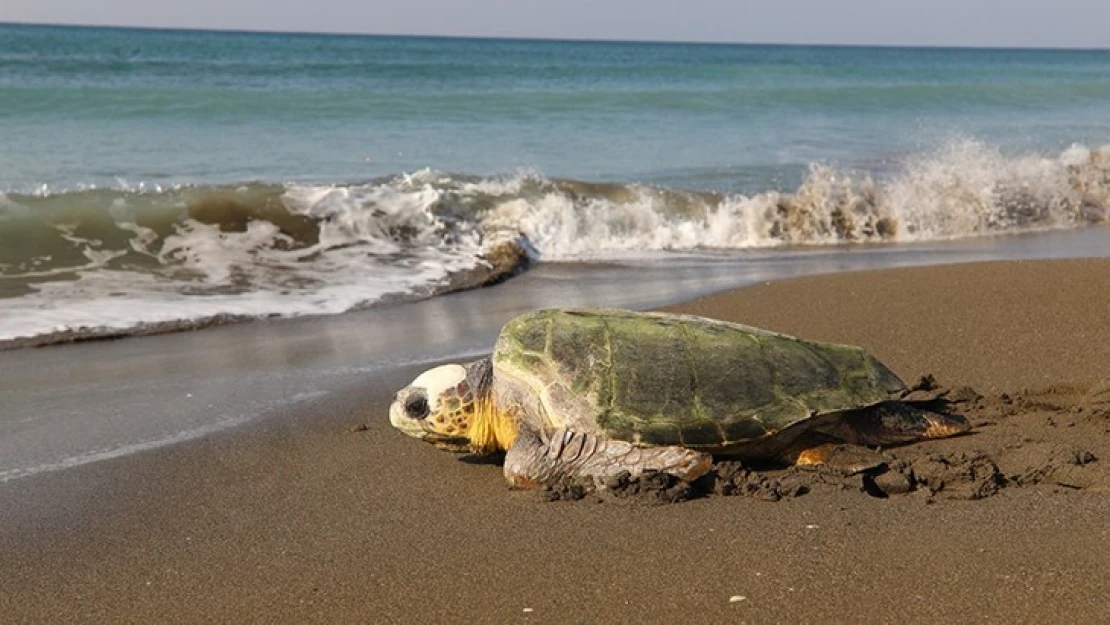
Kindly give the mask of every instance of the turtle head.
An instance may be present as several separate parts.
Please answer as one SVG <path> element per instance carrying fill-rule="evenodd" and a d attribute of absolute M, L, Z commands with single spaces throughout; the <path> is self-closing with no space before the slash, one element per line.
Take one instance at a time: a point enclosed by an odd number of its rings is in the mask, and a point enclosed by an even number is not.
<path fill-rule="evenodd" d="M 398 392 L 390 410 L 390 422 L 405 434 L 427 441 L 442 449 L 455 452 L 471 452 L 484 455 L 506 450 L 512 445 L 517 433 L 516 420 L 510 415 L 496 409 L 492 391 L 493 381 L 493 367 L 489 357 L 463 365 L 453 364 L 439 366 L 424 372 Z"/>
<path fill-rule="evenodd" d="M 390 420 L 392 425 L 406 434 L 434 444 L 441 449 L 458 452 L 464 452 L 470 449 L 470 431 L 481 394 L 473 374 L 474 365 L 447 364 L 430 369 L 417 377 L 407 386 L 398 392 L 390 408 Z"/>

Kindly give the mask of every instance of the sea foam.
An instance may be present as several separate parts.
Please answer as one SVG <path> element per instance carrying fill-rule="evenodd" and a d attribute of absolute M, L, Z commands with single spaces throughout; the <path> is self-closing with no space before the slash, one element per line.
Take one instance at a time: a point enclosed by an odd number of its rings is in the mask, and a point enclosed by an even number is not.
<path fill-rule="evenodd" d="M 518 267 L 496 247 L 507 245 L 539 262 L 578 262 L 660 257 L 677 253 L 718 255 L 755 248 L 931 241 L 1079 227 L 1106 223 L 1110 204 L 1110 147 L 1072 146 L 1058 156 L 1006 155 L 980 141 L 961 139 L 907 159 L 884 176 L 823 163 L 812 164 L 798 187 L 749 195 L 547 178 L 533 171 L 494 177 L 477 177 L 426 170 L 362 183 L 321 185 L 251 183 L 237 186 L 50 190 L 0 196 L 0 343 L 39 337 L 77 338 L 164 330 L 246 318 L 336 313 L 397 298 L 424 297 L 505 277 Z"/>
<path fill-rule="evenodd" d="M 600 260 L 669 251 L 728 250 L 781 246 L 946 240 L 1076 227 L 1106 222 L 1110 200 L 1110 146 L 1094 150 L 1074 145 L 1057 158 L 1035 156 L 1005 157 L 996 149 L 974 140 L 958 140 L 930 153 L 910 157 L 896 171 L 879 181 L 869 174 L 824 164 L 812 164 L 799 187 L 790 192 L 771 190 L 752 195 L 718 195 L 631 185 L 592 194 L 580 193 L 576 183 L 552 183 L 550 191 L 537 197 L 507 199 L 485 217 L 486 222 L 504 228 L 517 226 L 548 261 Z"/>

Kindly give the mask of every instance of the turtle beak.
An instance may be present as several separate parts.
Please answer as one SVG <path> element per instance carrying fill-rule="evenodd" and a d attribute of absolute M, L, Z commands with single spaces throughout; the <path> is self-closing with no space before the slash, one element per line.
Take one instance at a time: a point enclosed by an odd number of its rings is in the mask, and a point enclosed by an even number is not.
<path fill-rule="evenodd" d="M 421 440 L 425 439 L 429 435 L 422 426 L 420 420 L 413 419 L 407 416 L 404 407 L 404 398 L 399 394 L 390 407 L 389 414 L 390 421 L 393 426 L 405 434 Z"/>
<path fill-rule="evenodd" d="M 424 421 L 410 418 L 405 413 L 403 399 L 395 402 L 390 406 L 390 420 L 391 424 L 406 435 L 434 444 L 438 449 L 455 453 L 465 453 L 469 451 L 469 440 L 464 437 L 452 437 L 428 431 L 424 428 Z"/>

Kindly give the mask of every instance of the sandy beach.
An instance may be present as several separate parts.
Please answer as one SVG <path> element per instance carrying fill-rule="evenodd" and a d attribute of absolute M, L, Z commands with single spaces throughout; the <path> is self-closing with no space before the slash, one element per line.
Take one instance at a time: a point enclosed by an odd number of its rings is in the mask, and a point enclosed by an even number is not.
<path fill-rule="evenodd" d="M 392 394 L 427 365 L 403 367 L 269 414 L 260 420 L 184 443 L 0 484 L 0 621 L 7 623 L 76 622 L 546 622 L 819 622 L 1106 622 L 1110 616 L 1110 333 L 1110 259 L 999 262 L 860 272 L 793 279 L 731 291 L 675 306 L 674 310 L 732 320 L 811 338 L 866 346 L 909 383 L 932 374 L 975 426 L 969 435 L 889 451 L 920 476 L 915 491 L 879 498 L 846 484 L 820 483 L 801 496 L 705 496 L 677 504 L 657 504 L 647 499 L 545 502 L 538 493 L 509 491 L 496 465 L 466 462 L 393 432 L 385 415 Z M 252 332 L 246 327 L 220 329 L 231 336 Z"/>
<path fill-rule="evenodd" d="M 1090 48 L 1091 9 L 959 13 L 792 7 L 759 19 L 751 6 L 607 6 L 577 20 L 524 2 L 512 10 L 411 10 L 415 26 L 389 25 L 407 9 L 234 11 L 235 1 L 113 15 L 64 9 L 61 2 L 0 1 L 0 623 L 1110 623 L 1110 50 Z M 387 411 L 397 392 L 429 367 L 488 354 L 505 322 L 542 308 L 668 309 L 865 347 L 908 385 L 900 399 L 963 416 L 963 424 L 928 429 L 963 435 L 875 449 L 859 472 L 716 458 L 703 477 L 684 484 L 666 475 L 511 490 L 496 459 L 449 455 L 391 428 Z M 697 386 L 696 409 L 718 404 L 703 383 L 719 365 L 708 355 L 681 377 Z M 675 380 L 609 366 L 627 384 L 662 388 Z"/>

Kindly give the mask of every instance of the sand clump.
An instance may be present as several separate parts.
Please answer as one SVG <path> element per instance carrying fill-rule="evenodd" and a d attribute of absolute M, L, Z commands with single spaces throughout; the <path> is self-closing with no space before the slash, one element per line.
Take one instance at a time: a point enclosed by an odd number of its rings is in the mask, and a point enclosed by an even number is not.
<path fill-rule="evenodd" d="M 1110 384 L 1052 387 L 1044 390 L 984 396 L 969 387 L 941 388 L 932 376 L 925 376 L 905 394 L 908 400 L 935 402 L 936 407 L 965 417 L 973 427 L 967 435 L 878 450 L 882 459 L 866 470 L 848 474 L 831 468 L 757 467 L 734 461 L 717 461 L 708 474 L 690 484 L 663 473 L 649 473 L 634 478 L 626 472 L 596 483 L 590 480 L 567 480 L 539 491 L 543 500 L 648 503 L 676 503 L 696 498 L 741 496 L 771 502 L 793 499 L 820 490 L 875 497 L 918 496 L 930 504 L 938 499 L 981 500 L 1013 488 L 1044 487 L 1060 490 L 1106 490 L 1110 485 L 1110 472 L 1101 460 L 1110 454 Z"/>

